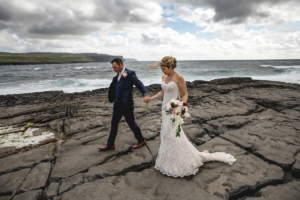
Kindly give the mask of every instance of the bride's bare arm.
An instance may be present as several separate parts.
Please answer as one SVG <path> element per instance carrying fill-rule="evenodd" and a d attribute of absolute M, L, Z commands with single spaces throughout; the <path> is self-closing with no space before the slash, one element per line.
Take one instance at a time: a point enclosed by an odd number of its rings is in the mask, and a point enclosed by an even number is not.
<path fill-rule="evenodd" d="M 188 99 L 188 95 L 186 83 L 182 75 L 179 74 L 177 78 L 178 78 L 178 84 L 180 91 L 182 95 L 182 101 L 186 103 Z"/>
<path fill-rule="evenodd" d="M 162 91 L 158 92 L 155 96 L 151 97 L 151 101 L 157 99 L 162 98 L 164 95 L 163 89 Z"/>

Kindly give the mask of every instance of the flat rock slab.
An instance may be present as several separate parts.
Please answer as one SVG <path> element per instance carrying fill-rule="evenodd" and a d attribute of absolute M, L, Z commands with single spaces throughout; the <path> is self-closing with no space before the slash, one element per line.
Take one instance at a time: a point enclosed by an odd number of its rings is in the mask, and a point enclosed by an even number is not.
<path fill-rule="evenodd" d="M 47 183 L 48 178 L 50 173 L 51 167 L 51 163 L 49 162 L 45 163 L 41 163 L 35 166 L 30 172 L 23 183 L 22 184 L 19 190 L 21 192 L 26 192 L 32 190 L 40 189 L 44 189 Z"/>
<path fill-rule="evenodd" d="M 240 97 L 236 95 L 211 95 L 211 96 L 201 99 L 201 101 L 197 102 L 191 106 L 190 107 L 189 112 L 190 112 L 193 119 L 198 121 L 201 123 L 212 120 L 218 118 L 232 116 L 240 115 L 244 115 L 255 110 L 258 106 L 257 105 L 254 101 L 248 100 L 242 97 Z"/>
<path fill-rule="evenodd" d="M 146 144 L 149 149 L 151 154 L 153 157 L 154 162 L 155 162 L 157 157 L 161 141 L 160 136 L 157 137 L 153 140 L 147 141 L 147 143 Z"/>
<path fill-rule="evenodd" d="M 14 196 L 15 197 L 11 200 L 39 200 L 43 198 L 43 191 L 41 190 L 34 190 L 32 191 L 27 192 Z"/>
<path fill-rule="evenodd" d="M 74 188 L 73 190 L 67 192 L 62 195 L 61 200 L 74 199 L 99 200 L 97 199 L 106 200 L 113 199 L 117 200 L 126 199 L 143 199 L 147 200 L 162 199 L 170 199 L 175 200 L 180 199 L 184 199 L 191 200 L 196 198 L 194 197 L 200 197 L 205 200 L 220 199 L 209 194 L 203 189 L 198 187 L 196 183 L 194 182 L 183 179 L 170 178 L 163 175 L 159 172 L 153 168 L 147 169 L 141 172 L 132 172 L 128 173 L 124 176 L 115 176 L 97 180 L 93 182 L 83 184 Z"/>
<path fill-rule="evenodd" d="M 31 170 L 31 169 L 27 168 L 29 169 L 25 169 L 18 171 L 2 175 L 1 177 L 0 175 L 0 195 L 10 195 L 14 193 L 24 180 L 28 174 Z"/>
<path fill-rule="evenodd" d="M 105 145 L 107 141 L 107 135 L 106 137 L 93 141 L 95 143 L 88 143 L 84 145 L 74 146 L 74 148 L 69 148 L 63 151 L 57 158 L 50 177 L 51 181 L 63 179 L 88 170 L 90 167 L 98 165 L 103 163 L 112 157 L 115 156 L 126 153 L 130 150 L 132 145 L 127 143 L 126 140 L 122 142 L 121 140 L 116 140 L 116 149 L 108 151 L 99 151 L 98 148 Z"/>
<path fill-rule="evenodd" d="M 17 170 L 25 168 L 33 167 L 35 165 L 42 162 L 50 161 L 54 159 L 53 155 L 52 155 L 55 148 L 55 145 L 51 144 L 47 144 L 34 149 L 5 157 L 0 159 L 0 164 L 1 162 L 0 169 L 0 175 L 6 173 Z"/>
<path fill-rule="evenodd" d="M 51 199 L 58 194 L 58 189 L 60 184 L 58 183 L 53 182 L 53 183 L 50 184 L 47 189 L 46 194 L 47 199 Z"/>
<path fill-rule="evenodd" d="M 296 178 L 300 178 L 300 160 L 296 160 L 293 166 L 292 171 L 293 176 L 298 177 Z"/>
<path fill-rule="evenodd" d="M 285 184 L 274 186 L 268 186 L 260 190 L 259 193 L 260 197 L 251 197 L 244 199 L 247 200 L 278 200 L 299 200 L 300 198 L 300 189 L 299 191 L 300 186 L 300 182 L 298 181 L 292 181 L 290 182 Z"/>
<path fill-rule="evenodd" d="M 300 146 L 299 133 L 288 123 L 283 124 L 270 121 L 264 121 L 251 126 L 246 126 L 238 130 L 228 131 L 224 134 L 219 136 L 236 143 L 246 149 L 251 151 L 255 154 L 260 156 L 267 160 L 280 166 L 285 169 L 290 169 L 294 161 L 295 161 L 294 156 L 300 150 Z"/>
<path fill-rule="evenodd" d="M 59 187 L 59 194 L 61 194 L 65 192 L 74 188 L 75 186 L 80 185 L 83 183 L 83 174 L 81 173 L 76 175 L 75 175 L 66 179 L 62 180 L 61 185 Z"/>
<path fill-rule="evenodd" d="M 251 99 L 255 101 L 259 104 L 265 107 L 266 107 L 279 111 L 289 108 L 295 107 L 300 105 L 300 93 L 295 91 L 295 90 L 286 89 L 274 88 L 246 88 L 240 90 L 231 92 L 231 94 L 237 94 L 248 99 Z"/>
<path fill-rule="evenodd" d="M 84 174 L 84 177 L 90 181 L 90 182 L 100 178 L 103 178 L 111 176 L 121 175 L 126 173 L 130 171 L 140 171 L 151 166 L 153 162 L 153 158 L 148 149 L 146 145 L 142 147 L 134 150 L 125 155 L 121 155 L 121 156 L 115 159 L 100 165 L 89 168 L 88 172 Z"/>
<path fill-rule="evenodd" d="M 219 162 L 207 162 L 202 166 L 197 174 L 193 179 L 200 187 L 205 189 L 209 194 L 222 196 L 222 198 L 227 199 L 243 193 L 247 191 L 254 191 L 258 187 L 283 181 L 284 173 L 280 167 L 268 163 L 242 149 L 236 145 L 228 141 L 221 138 L 215 138 L 196 148 L 201 152 L 208 149 L 211 153 L 216 152 L 222 152 L 229 153 L 235 157 L 238 160 L 231 165 Z"/>

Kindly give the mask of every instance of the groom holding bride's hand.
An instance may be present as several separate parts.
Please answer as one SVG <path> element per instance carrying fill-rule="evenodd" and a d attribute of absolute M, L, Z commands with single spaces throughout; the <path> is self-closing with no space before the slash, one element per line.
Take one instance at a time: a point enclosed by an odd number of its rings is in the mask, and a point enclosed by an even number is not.
<path fill-rule="evenodd" d="M 122 59 L 118 58 L 114 58 L 111 62 L 113 69 L 117 74 L 113 79 L 111 84 L 109 88 L 109 92 L 108 97 L 110 102 L 112 103 L 114 102 L 113 108 L 113 112 L 111 124 L 111 129 L 109 137 L 106 146 L 98 148 L 103 151 L 110 150 L 114 150 L 115 146 L 114 142 L 117 134 L 118 128 L 118 124 L 124 114 L 126 121 L 130 128 L 133 132 L 135 137 L 138 141 L 138 143 L 132 147 L 134 148 L 138 148 L 146 144 L 146 141 L 142 135 L 139 126 L 136 124 L 134 116 L 134 105 L 132 92 L 133 90 L 133 84 L 140 90 L 144 97 L 143 99 L 145 103 L 149 103 L 151 100 L 148 94 L 147 90 L 143 84 L 137 77 L 134 71 L 128 69 L 124 67 Z"/>

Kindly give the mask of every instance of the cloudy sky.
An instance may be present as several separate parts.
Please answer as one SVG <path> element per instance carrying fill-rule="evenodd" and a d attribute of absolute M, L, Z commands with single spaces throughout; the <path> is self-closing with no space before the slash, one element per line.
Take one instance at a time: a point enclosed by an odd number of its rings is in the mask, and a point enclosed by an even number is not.
<path fill-rule="evenodd" d="M 116 55 L 122 55 L 126 58 L 135 58 L 141 61 L 160 60 L 163 56 L 171 55 L 181 60 L 268 59 L 300 59 L 300 0 L 172 0 L 168 1 L 158 0 L 149 1 L 135 0 L 53 0 L 49 1 L 41 0 L 0 0 L 0 51 L 9 52 L 69 52 L 73 53 L 92 52 Z"/>

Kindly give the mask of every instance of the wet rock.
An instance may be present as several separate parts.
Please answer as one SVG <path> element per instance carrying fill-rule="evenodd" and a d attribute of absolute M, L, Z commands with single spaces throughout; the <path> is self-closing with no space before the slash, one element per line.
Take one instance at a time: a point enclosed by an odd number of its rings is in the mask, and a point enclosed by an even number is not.
<path fill-rule="evenodd" d="M 0 167 L 0 175 L 6 173 L 14 171 L 25 168 L 33 167 L 35 165 L 39 163 L 53 160 L 54 158 L 52 154 L 54 150 L 55 146 L 53 144 L 49 144 L 36 148 L 29 151 L 22 152 L 18 154 L 11 155 L 0 159 L 1 164 Z"/>
<path fill-rule="evenodd" d="M 59 194 L 61 194 L 65 192 L 74 188 L 75 186 L 80 185 L 83 183 L 83 174 L 80 173 L 80 174 L 75 175 L 71 177 L 67 178 L 63 180 L 62 181 L 60 186 L 59 187 Z"/>
<path fill-rule="evenodd" d="M 121 175 L 131 171 L 140 171 L 151 166 L 153 162 L 153 158 L 148 149 L 145 145 L 142 147 L 134 150 L 125 155 L 123 155 L 109 162 L 107 162 L 101 165 L 96 166 L 89 168 L 88 172 L 84 174 L 84 177 L 90 181 L 90 182 L 100 178 L 103 178 L 111 176 Z"/>
<path fill-rule="evenodd" d="M 47 199 L 51 199 L 55 196 L 57 195 L 58 191 L 59 183 L 56 183 L 54 182 L 50 184 L 47 189 L 46 194 Z"/>
<path fill-rule="evenodd" d="M 51 167 L 51 163 L 49 162 L 47 163 L 41 163 L 35 166 L 30 172 L 23 183 L 22 184 L 19 190 L 20 192 L 24 192 L 32 190 L 40 189 L 44 189 L 46 186 L 48 178 L 50 173 Z"/>
<path fill-rule="evenodd" d="M 32 191 L 27 192 L 14 196 L 15 197 L 11 200 L 39 200 L 43 198 L 43 191 L 41 190 L 34 190 Z"/>
<path fill-rule="evenodd" d="M 268 200 L 272 199 L 285 200 L 293 200 L 300 199 L 300 194 L 299 190 L 300 186 L 300 182 L 298 181 L 292 181 L 290 182 L 285 184 L 274 186 L 268 186 L 264 188 L 259 191 L 258 195 L 261 195 L 258 197 L 249 197 L 244 200 Z"/>
<path fill-rule="evenodd" d="M 1 177 L 0 175 L 0 195 L 10 195 L 14 193 L 24 180 L 30 171 L 32 169 L 24 169 L 19 171 L 18 171 L 2 175 Z"/>

